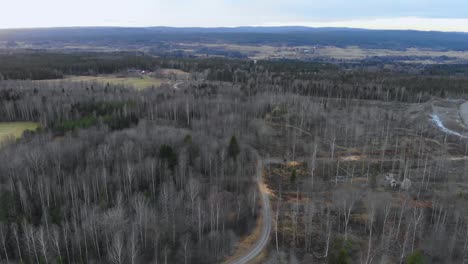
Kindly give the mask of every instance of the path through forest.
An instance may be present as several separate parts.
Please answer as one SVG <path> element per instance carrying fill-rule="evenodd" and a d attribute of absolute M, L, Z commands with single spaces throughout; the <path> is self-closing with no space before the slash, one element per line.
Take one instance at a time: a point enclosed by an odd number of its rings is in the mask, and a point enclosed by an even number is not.
<path fill-rule="evenodd" d="M 263 174 L 264 164 L 267 164 L 271 161 L 267 160 L 263 160 L 258 157 L 256 173 L 257 181 L 258 186 L 261 193 L 262 207 L 262 229 L 260 237 L 253 247 L 244 255 L 229 263 L 232 264 L 244 264 L 248 263 L 257 257 L 264 249 L 267 246 L 272 227 L 272 216 L 270 203 L 268 193 L 263 182 Z"/>

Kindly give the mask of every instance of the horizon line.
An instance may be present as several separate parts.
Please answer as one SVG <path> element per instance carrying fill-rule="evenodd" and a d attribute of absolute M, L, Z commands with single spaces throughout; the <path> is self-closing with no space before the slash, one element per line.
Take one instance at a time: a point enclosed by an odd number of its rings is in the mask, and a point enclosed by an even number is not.
<path fill-rule="evenodd" d="M 67 26 L 48 26 L 26 27 L 14 27 L 0 28 L 0 31 L 19 30 L 30 30 L 53 29 L 100 29 L 112 28 L 119 29 L 145 29 L 158 28 L 181 29 L 231 29 L 254 28 L 292 28 L 315 29 L 333 29 L 354 30 L 377 31 L 408 31 L 423 32 L 446 33 L 459 33 L 468 34 L 468 31 L 446 30 L 431 29 L 393 28 L 377 28 L 357 27 L 335 26 L 314 26 L 295 24 L 288 25 L 284 24 L 285 25 L 248 25 L 226 26 L 168 26 L 164 25 L 144 26 L 135 26 L 113 25 L 99 25 L 95 26 L 91 25 Z"/>

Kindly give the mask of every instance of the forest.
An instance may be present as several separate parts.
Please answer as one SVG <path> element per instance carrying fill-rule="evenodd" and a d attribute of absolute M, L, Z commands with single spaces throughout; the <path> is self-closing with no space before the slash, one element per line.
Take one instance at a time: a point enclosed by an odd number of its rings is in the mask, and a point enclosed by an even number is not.
<path fill-rule="evenodd" d="M 466 71 L 466 65 L 437 66 L 423 65 L 402 65 L 415 70 L 405 72 L 329 63 L 286 60 L 254 61 L 246 59 L 158 57 L 124 52 L 98 53 L 31 52 L 0 54 L 0 79 L 0 122 L 36 122 L 40 128 L 25 131 L 19 139 L 9 138 L 0 146 L 0 263 L 231 263 L 248 251 L 248 239 L 261 232 L 263 217 L 273 226 L 266 243 L 255 263 L 464 263 L 468 260 L 468 132 L 458 108 L 468 100 L 468 77 L 460 72 Z M 66 76 L 124 72 L 136 68 L 141 70 L 174 69 L 188 73 L 190 77 L 146 89 L 140 89 L 108 83 L 48 81 Z M 271 215 L 265 215 L 262 194 L 266 194 L 271 206 Z M 260 168 L 261 179 L 256 178 Z"/>

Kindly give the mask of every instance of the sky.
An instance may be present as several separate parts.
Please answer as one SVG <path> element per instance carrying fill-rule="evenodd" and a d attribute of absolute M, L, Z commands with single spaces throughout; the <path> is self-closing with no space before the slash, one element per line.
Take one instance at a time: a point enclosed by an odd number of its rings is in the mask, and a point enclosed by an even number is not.
<path fill-rule="evenodd" d="M 152 26 L 196 27 L 271 26 L 284 26 L 341 27 L 380 29 L 408 29 L 468 32 L 468 0 L 462 0 L 277 0 L 0 0 L 0 5 L 3 11 L 0 17 L 0 28 L 62 27 L 79 26 L 118 26 L 129 27 Z"/>

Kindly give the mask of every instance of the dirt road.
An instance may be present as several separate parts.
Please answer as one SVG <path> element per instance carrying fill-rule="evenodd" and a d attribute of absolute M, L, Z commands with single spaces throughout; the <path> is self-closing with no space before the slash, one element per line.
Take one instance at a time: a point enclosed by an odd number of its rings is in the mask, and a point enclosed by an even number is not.
<path fill-rule="evenodd" d="M 173 89 L 178 90 L 179 90 L 179 85 L 183 84 L 184 83 L 182 80 L 181 82 L 177 82 L 173 85 Z"/>
<path fill-rule="evenodd" d="M 270 160 L 263 160 L 258 158 L 256 175 L 257 181 L 258 186 L 261 193 L 262 207 L 262 215 L 263 213 L 262 222 L 262 229 L 261 234 L 259 239 L 251 249 L 244 255 L 228 263 L 231 264 L 244 264 L 248 263 L 257 257 L 264 249 L 267 246 L 271 231 L 272 227 L 272 216 L 270 203 L 268 194 L 265 189 L 263 181 L 263 170 L 264 164 L 267 164 L 271 162 Z"/>

